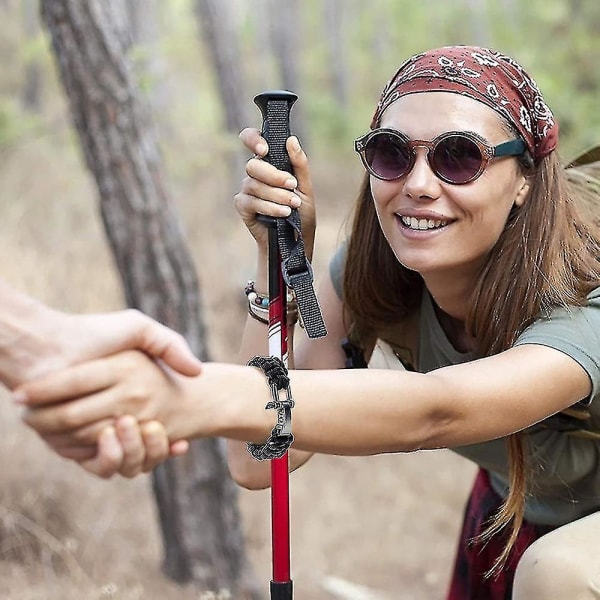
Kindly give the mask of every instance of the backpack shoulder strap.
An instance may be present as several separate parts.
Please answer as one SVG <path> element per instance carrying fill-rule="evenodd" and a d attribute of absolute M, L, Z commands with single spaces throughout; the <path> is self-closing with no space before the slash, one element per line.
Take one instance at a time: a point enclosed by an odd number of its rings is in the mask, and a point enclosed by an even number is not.
<path fill-rule="evenodd" d="M 419 329 L 420 312 L 418 308 L 405 318 L 378 331 L 367 334 L 362 332 L 355 326 L 351 326 L 347 339 L 342 345 L 347 357 L 346 368 L 367 368 L 376 353 L 377 347 L 386 344 L 397 360 L 405 369 L 414 371 L 418 369 Z"/>

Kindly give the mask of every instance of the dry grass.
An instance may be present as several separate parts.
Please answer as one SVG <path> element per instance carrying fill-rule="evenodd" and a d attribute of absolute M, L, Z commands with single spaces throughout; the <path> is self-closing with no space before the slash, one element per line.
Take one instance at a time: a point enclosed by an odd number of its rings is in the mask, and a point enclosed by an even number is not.
<path fill-rule="evenodd" d="M 361 458 L 317 457 L 292 477 L 292 564 L 297 598 L 316 600 L 363 598 L 430 600 L 443 599 L 464 501 L 474 472 L 473 467 L 451 453 L 433 452 L 410 455 Z M 3 396 L 0 400 L 0 596 L 5 600 L 160 599 L 209 599 L 212 595 L 169 583 L 160 573 L 161 550 L 148 478 L 102 482 L 50 454 L 40 441 L 20 423 L 17 412 Z M 4 279 L 55 306 L 74 311 L 112 310 L 122 305 L 118 284 L 95 209 L 95 191 L 68 140 L 59 136 L 29 141 L 4 158 L 0 173 L 0 243 Z M 222 188 L 222 174 L 204 170 L 178 174 L 174 187 L 201 280 L 212 356 L 220 360 L 234 359 L 236 337 L 243 318 L 241 286 L 252 270 L 250 239 L 235 218 L 229 196 Z M 340 169 L 315 174 L 315 183 L 322 205 L 316 267 L 322 270 L 339 234 L 341 218 L 356 186 Z M 240 499 L 250 557 L 265 588 L 270 576 L 269 492 L 241 492 Z M 358 585 L 363 589 L 339 584 L 339 580 Z"/>

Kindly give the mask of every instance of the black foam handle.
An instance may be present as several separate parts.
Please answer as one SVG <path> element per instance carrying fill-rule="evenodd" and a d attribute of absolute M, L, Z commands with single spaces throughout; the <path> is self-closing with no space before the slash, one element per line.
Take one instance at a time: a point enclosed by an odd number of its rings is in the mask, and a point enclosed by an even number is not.
<path fill-rule="evenodd" d="M 286 140 L 291 135 L 290 128 L 290 115 L 292 106 L 298 98 L 296 94 L 283 90 L 273 90 L 261 93 L 254 98 L 254 102 L 259 108 L 262 114 L 262 134 L 269 146 L 269 153 L 263 158 L 278 169 L 293 173 L 290 160 L 286 150 Z"/>

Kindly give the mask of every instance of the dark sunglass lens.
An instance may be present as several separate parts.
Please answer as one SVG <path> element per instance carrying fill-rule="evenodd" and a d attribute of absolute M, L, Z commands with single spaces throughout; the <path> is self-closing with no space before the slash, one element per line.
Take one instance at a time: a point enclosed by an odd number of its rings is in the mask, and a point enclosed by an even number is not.
<path fill-rule="evenodd" d="M 399 178 L 407 172 L 410 166 L 410 150 L 402 140 L 396 136 L 385 133 L 380 133 L 372 137 L 367 144 L 365 151 L 365 157 L 368 164 L 375 175 L 386 180 L 391 180 Z"/>
<path fill-rule="evenodd" d="M 454 183 L 467 183 L 477 176 L 482 166 L 482 157 L 481 152 L 478 146 L 473 140 L 461 135 L 453 135 L 443 139 L 436 146 L 432 158 L 435 168 L 440 176 L 447 181 Z"/>

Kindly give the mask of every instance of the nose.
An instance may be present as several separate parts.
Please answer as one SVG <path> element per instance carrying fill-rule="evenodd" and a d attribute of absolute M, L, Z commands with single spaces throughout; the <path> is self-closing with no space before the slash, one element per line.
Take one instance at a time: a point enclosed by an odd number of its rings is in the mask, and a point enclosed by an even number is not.
<path fill-rule="evenodd" d="M 405 175 L 404 179 L 403 190 L 406 195 L 412 198 L 434 199 L 440 196 L 440 181 L 431 168 L 428 159 L 429 148 L 421 146 L 414 148 L 415 158 L 412 169 Z"/>

